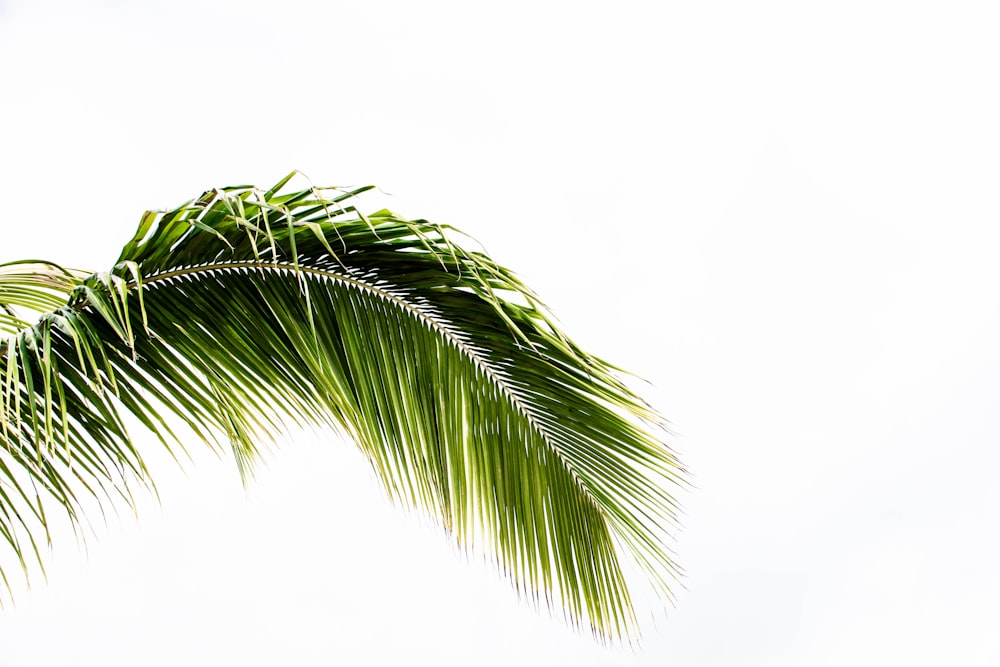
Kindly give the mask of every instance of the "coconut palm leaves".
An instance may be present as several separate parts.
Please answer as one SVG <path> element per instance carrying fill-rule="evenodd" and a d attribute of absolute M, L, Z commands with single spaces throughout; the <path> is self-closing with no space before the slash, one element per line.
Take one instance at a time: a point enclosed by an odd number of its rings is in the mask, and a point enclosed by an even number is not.
<path fill-rule="evenodd" d="M 682 469 L 659 438 L 659 418 L 619 380 L 611 366 L 579 349 L 560 332 L 529 290 L 507 269 L 452 242 L 453 230 L 426 222 L 404 220 L 385 210 L 364 217 L 350 203 L 358 191 L 315 190 L 284 193 L 287 179 L 267 192 L 247 187 L 214 190 L 172 211 L 146 214 L 111 272 L 87 275 L 40 263 L 0 266 L 0 388 L 2 395 L 0 458 L 0 534 L 23 568 L 40 551 L 54 507 L 77 519 L 88 499 L 131 499 L 131 485 L 148 483 L 147 470 L 125 423 L 140 424 L 173 449 L 192 435 L 214 446 L 228 441 L 245 476 L 258 458 L 258 448 L 289 424 L 323 424 L 349 435 L 365 453 L 392 499 L 430 511 L 462 545 L 478 545 L 495 559 L 524 593 L 559 601 L 572 621 L 588 623 L 601 636 L 629 636 L 635 620 L 619 558 L 632 558 L 664 595 L 677 570 L 663 542 L 676 517 L 669 489 L 682 480 Z M 30 325 L 25 308 L 41 315 Z"/>

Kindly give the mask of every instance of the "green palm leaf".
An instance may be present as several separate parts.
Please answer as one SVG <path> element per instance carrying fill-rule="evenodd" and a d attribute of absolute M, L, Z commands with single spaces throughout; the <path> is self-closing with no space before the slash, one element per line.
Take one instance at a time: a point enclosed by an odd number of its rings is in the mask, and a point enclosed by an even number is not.
<path fill-rule="evenodd" d="M 677 512 L 669 489 L 683 482 L 683 469 L 661 440 L 660 418 L 624 385 L 610 365 L 583 352 L 562 334 L 533 295 L 509 270 L 452 242 L 453 230 L 421 220 L 406 221 L 385 210 L 364 217 L 350 203 L 360 191 L 316 190 L 283 193 L 288 178 L 267 192 L 247 187 L 214 190 L 172 211 L 147 214 L 110 273 L 86 275 L 45 264 L 0 265 L 2 427 L 0 453 L 0 533 L 24 569 L 48 536 L 47 506 L 59 508 L 78 521 L 85 498 L 131 501 L 131 487 L 150 478 L 122 416 L 129 413 L 170 448 L 180 447 L 179 424 L 215 448 L 229 443 L 245 478 L 259 457 L 259 445 L 278 435 L 286 424 L 324 424 L 349 436 L 361 447 L 393 500 L 430 511 L 461 544 L 490 552 L 522 592 L 559 601 L 572 622 L 586 622 L 601 636 L 631 636 L 636 619 L 619 558 L 632 558 L 664 596 L 678 571 L 665 544 Z M 30 327 L 24 309 L 41 315 Z"/>

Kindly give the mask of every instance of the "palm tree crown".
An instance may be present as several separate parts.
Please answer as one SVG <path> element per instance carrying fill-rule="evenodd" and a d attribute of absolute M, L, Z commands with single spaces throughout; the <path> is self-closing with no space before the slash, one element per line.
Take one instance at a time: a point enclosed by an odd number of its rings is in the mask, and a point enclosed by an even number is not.
<path fill-rule="evenodd" d="M 362 449 L 393 500 L 430 511 L 459 542 L 491 553 L 520 590 L 559 601 L 571 620 L 588 624 L 603 637 L 631 636 L 635 617 L 619 558 L 632 558 L 664 596 L 678 571 L 665 544 L 677 516 L 671 488 L 683 483 L 684 471 L 660 437 L 663 421 L 620 380 L 614 367 L 582 351 L 561 332 L 532 293 L 513 274 L 484 255 L 453 243 L 454 230 L 420 220 L 404 220 L 385 210 L 364 216 L 350 202 L 365 189 L 284 191 L 290 177 L 266 191 L 250 187 L 215 189 L 171 211 L 146 214 L 111 272 L 90 274 L 36 261 L 0 265 L 0 419 L 0 534 L 25 572 L 48 536 L 49 510 L 56 507 L 78 521 L 84 498 L 131 501 L 131 486 L 149 483 L 148 471 L 122 416 L 129 413 L 169 448 L 184 450 L 177 428 L 216 447 L 228 442 L 245 479 L 258 458 L 259 446 L 290 424 L 324 424 L 349 436 Z"/>

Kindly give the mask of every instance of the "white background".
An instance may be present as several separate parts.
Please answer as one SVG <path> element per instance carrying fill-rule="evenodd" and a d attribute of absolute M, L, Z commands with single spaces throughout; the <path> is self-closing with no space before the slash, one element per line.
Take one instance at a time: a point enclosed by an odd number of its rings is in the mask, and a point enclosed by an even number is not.
<path fill-rule="evenodd" d="M 487 567 L 456 554 L 426 522 L 389 507 L 351 443 L 306 433 L 281 443 L 256 482 L 243 492 L 234 464 L 196 449 L 185 476 L 166 460 L 155 463 L 163 503 L 97 526 L 85 553 L 68 533 L 57 534 L 48 575 L 0 612 L 0 665 L 687 665 L 1000 665 L 998 557 L 1000 347 L 998 191 L 1000 172 L 1000 23 L 989 2 L 412 2 L 0 1 L 0 261 L 42 256 L 72 266 L 107 270 L 146 208 L 172 207 L 216 185 L 270 184 L 297 168 L 321 185 L 378 184 L 394 211 L 461 227 L 535 288 L 582 345 L 651 381 L 642 391 L 670 420 L 698 490 L 683 496 L 687 515 L 674 547 L 688 574 L 676 608 L 646 612 L 640 649 L 605 648 L 519 600 Z"/>

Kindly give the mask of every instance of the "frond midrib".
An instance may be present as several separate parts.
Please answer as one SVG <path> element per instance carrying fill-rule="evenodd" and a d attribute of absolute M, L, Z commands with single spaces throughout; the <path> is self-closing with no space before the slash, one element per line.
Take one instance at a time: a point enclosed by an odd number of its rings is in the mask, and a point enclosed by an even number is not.
<path fill-rule="evenodd" d="M 599 512 L 609 528 L 615 525 L 544 426 L 540 424 L 514 390 L 493 367 L 491 363 L 453 331 L 428 313 L 390 291 L 358 278 L 331 270 L 293 264 L 287 261 L 259 262 L 255 260 L 217 262 L 156 272 L 142 278 L 142 287 L 165 282 L 175 278 L 206 273 L 242 270 L 253 270 L 263 273 L 274 272 L 312 275 L 352 285 L 396 305 L 426 324 L 459 349 L 493 382 L 560 461 L 590 505 Z"/>

